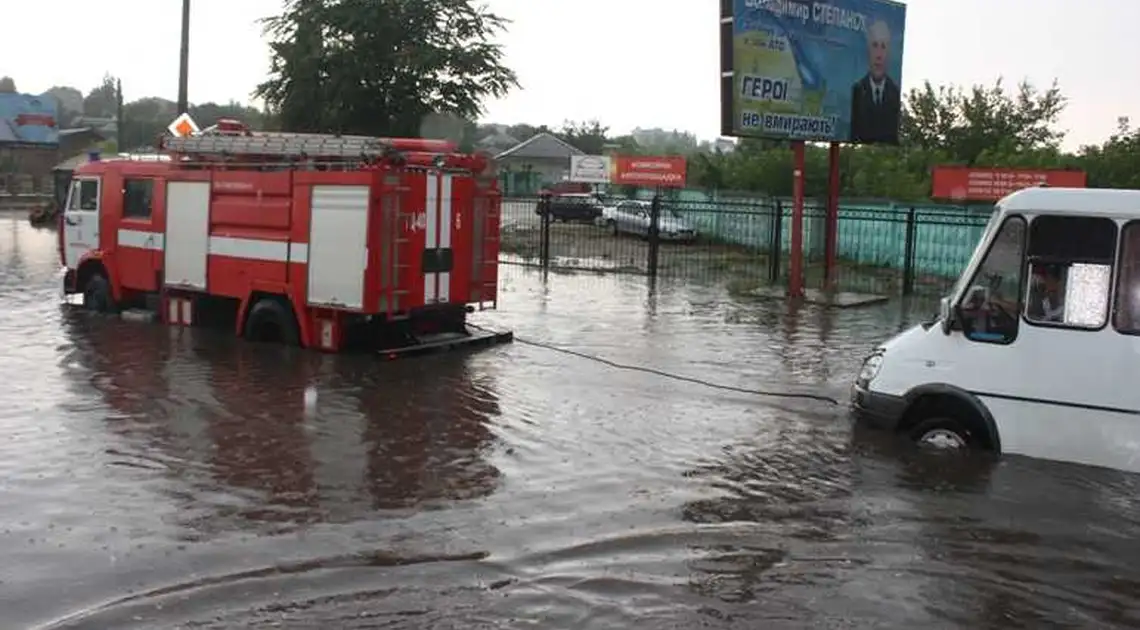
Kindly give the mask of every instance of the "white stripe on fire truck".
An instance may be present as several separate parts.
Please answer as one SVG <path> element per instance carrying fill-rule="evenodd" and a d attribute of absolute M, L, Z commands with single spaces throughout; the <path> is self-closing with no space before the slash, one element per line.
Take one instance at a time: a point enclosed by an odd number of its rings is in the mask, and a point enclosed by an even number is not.
<path fill-rule="evenodd" d="M 445 173 L 442 177 L 442 185 L 440 195 L 440 217 L 438 227 L 439 248 L 451 248 L 452 198 L 452 176 Z M 439 301 L 445 303 L 450 302 L 450 272 L 439 272 L 437 276 L 437 293 Z"/>
<path fill-rule="evenodd" d="M 438 176 L 430 172 L 426 178 L 426 194 L 425 211 L 426 217 L 425 240 L 425 249 L 437 249 L 439 236 L 438 225 Z M 424 272 L 424 303 L 432 303 L 436 302 L 438 275 Z"/>
<path fill-rule="evenodd" d="M 119 246 L 158 251 L 164 251 L 164 234 L 160 233 L 142 231 L 125 229 L 118 229 L 117 238 Z"/>
<path fill-rule="evenodd" d="M 213 255 L 274 262 L 307 263 L 308 245 L 304 243 L 290 243 L 257 239 L 211 236 L 209 240 L 208 253 Z M 160 233 L 135 230 L 119 229 L 118 234 L 118 244 L 122 247 L 160 251 L 164 251 L 164 235 Z"/>

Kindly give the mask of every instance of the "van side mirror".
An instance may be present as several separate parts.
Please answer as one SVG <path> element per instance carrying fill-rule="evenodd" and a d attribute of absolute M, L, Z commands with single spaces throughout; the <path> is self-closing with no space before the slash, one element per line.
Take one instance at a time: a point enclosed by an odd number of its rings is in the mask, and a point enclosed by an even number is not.
<path fill-rule="evenodd" d="M 938 320 L 942 327 L 942 335 L 950 335 L 953 331 L 955 326 L 961 328 L 963 333 L 969 336 L 970 332 L 970 319 L 963 317 L 961 304 L 955 305 L 951 305 L 951 297 L 943 297 L 941 302 L 938 302 Z"/>

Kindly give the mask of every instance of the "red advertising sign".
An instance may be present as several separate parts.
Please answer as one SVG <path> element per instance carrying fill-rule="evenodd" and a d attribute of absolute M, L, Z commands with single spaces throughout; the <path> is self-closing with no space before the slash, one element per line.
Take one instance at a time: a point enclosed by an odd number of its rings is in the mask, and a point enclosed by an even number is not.
<path fill-rule="evenodd" d="M 933 169 L 932 178 L 932 198 L 959 201 L 996 201 L 1011 193 L 1024 188 L 1045 185 L 1052 187 L 1081 188 L 1086 187 L 1086 175 L 1083 171 L 1069 170 L 990 168 L 981 168 L 958 166 L 938 166 Z"/>
<path fill-rule="evenodd" d="M 613 174 L 611 180 L 611 184 L 650 187 L 663 187 L 684 188 L 686 181 L 686 161 L 684 157 L 678 156 L 658 156 L 654 157 L 638 156 L 615 156 L 613 160 Z"/>

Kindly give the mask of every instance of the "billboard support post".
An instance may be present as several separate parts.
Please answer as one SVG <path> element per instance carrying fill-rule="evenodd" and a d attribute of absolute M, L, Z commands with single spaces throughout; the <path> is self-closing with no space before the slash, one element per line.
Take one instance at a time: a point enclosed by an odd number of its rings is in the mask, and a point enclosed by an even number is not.
<path fill-rule="evenodd" d="M 803 256 L 804 177 L 805 161 L 805 142 L 795 140 L 792 144 L 793 154 L 793 206 L 790 247 L 789 284 L 788 293 L 789 297 L 798 298 L 804 296 Z"/>
<path fill-rule="evenodd" d="M 837 246 L 840 184 L 840 143 L 831 141 L 829 148 L 829 169 L 828 192 L 825 226 L 825 265 L 823 283 L 823 290 L 828 291 L 833 290 L 837 283 Z"/>

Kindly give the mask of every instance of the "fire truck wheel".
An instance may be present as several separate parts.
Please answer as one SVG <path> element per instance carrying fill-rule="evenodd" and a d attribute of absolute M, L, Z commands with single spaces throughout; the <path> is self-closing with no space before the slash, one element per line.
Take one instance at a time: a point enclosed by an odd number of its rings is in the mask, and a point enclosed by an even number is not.
<path fill-rule="evenodd" d="M 106 313 L 113 312 L 114 308 L 114 303 L 110 285 L 105 276 L 100 273 L 95 273 L 88 278 L 83 290 L 83 304 L 86 309 L 92 311 Z"/>
<path fill-rule="evenodd" d="M 250 310 L 247 316 L 244 331 L 244 337 L 250 341 L 257 342 L 280 343 L 291 346 L 297 346 L 299 342 L 299 331 L 294 316 L 280 298 L 264 297 L 258 300 Z"/>

